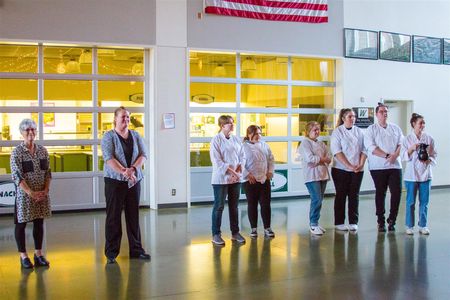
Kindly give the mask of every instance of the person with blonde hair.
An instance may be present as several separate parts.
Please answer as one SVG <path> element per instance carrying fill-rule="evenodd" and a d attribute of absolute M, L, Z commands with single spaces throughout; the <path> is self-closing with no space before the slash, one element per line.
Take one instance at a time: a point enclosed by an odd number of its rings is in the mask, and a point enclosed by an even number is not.
<path fill-rule="evenodd" d="M 234 121 L 232 117 L 228 115 L 223 115 L 219 117 L 218 122 L 220 129 L 218 134 L 212 138 L 210 145 L 210 156 L 213 168 L 211 182 L 214 193 L 214 203 L 212 213 L 212 244 L 224 246 L 226 242 L 222 239 L 221 232 L 221 228 L 222 216 L 225 204 L 225 199 L 228 198 L 228 206 L 229 212 L 230 228 L 232 235 L 231 240 L 241 244 L 246 243 L 245 238 L 239 233 L 239 215 L 238 206 L 243 168 L 245 164 L 245 158 L 240 139 L 231 133 L 234 129 Z"/>
<path fill-rule="evenodd" d="M 248 216 L 251 227 L 250 237 L 257 238 L 258 202 L 261 208 L 261 213 L 264 229 L 264 236 L 270 238 L 274 237 L 275 235 L 271 228 L 271 187 L 270 180 L 272 179 L 274 171 L 274 157 L 268 144 L 261 140 L 262 131 L 260 126 L 255 125 L 250 125 L 247 129 L 243 145 L 245 156 L 245 166 L 243 174 L 244 189 L 246 194 L 248 205 Z"/>
<path fill-rule="evenodd" d="M 305 127 L 305 132 L 306 138 L 301 143 L 297 151 L 298 151 L 303 164 L 304 178 L 305 184 L 309 192 L 311 198 L 309 218 L 310 220 L 310 232 L 314 235 L 322 235 L 325 233 L 325 229 L 319 225 L 320 213 L 327 183 L 330 179 L 328 167 L 331 162 L 330 154 L 325 144 L 317 138 L 320 136 L 320 123 L 313 121 L 309 121 Z"/>
<path fill-rule="evenodd" d="M 362 130 L 354 125 L 355 121 L 355 114 L 353 110 L 349 108 L 345 108 L 340 111 L 337 126 L 331 136 L 331 151 L 333 155 L 333 164 L 331 173 L 336 192 L 334 206 L 334 217 L 336 230 L 343 231 L 356 231 L 358 228 L 358 221 L 359 193 L 364 171 L 364 166 L 367 156 L 364 146 L 364 136 Z M 349 225 L 344 225 L 345 221 L 346 201 L 348 197 L 348 219 Z"/>

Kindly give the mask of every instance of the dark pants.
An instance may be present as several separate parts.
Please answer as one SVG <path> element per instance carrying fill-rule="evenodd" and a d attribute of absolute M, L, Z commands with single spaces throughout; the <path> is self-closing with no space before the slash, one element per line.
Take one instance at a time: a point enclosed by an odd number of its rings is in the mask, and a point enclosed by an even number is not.
<path fill-rule="evenodd" d="M 42 248 L 44 233 L 43 219 L 41 218 L 33 220 L 33 235 L 35 247 L 36 250 L 41 250 Z M 15 226 L 15 237 L 18 249 L 18 252 L 26 252 L 25 237 L 25 229 L 27 224 L 26 222 L 24 223 L 16 223 Z"/>
<path fill-rule="evenodd" d="M 214 204 L 212 214 L 212 235 L 220 234 L 221 232 L 220 228 L 221 226 L 223 210 L 224 210 L 225 200 L 228 195 L 228 204 L 230 225 L 230 229 L 233 235 L 234 234 L 239 232 L 238 209 L 238 205 L 240 190 L 240 183 L 233 184 L 213 184 L 214 198 Z"/>
<path fill-rule="evenodd" d="M 140 182 L 129 189 L 126 182 L 115 181 L 105 178 L 106 215 L 105 230 L 106 241 L 105 242 L 105 255 L 110 258 L 114 258 L 119 255 L 122 233 L 121 217 L 122 209 L 125 211 L 125 215 L 126 227 L 129 244 L 129 252 L 130 256 L 135 256 L 146 252 L 142 249 L 139 221 L 139 210 L 140 188 Z"/>
<path fill-rule="evenodd" d="M 263 223 L 265 229 L 271 227 L 271 191 L 270 180 L 266 180 L 263 184 L 256 182 L 255 184 L 251 184 L 247 181 L 244 185 L 246 196 L 248 203 L 248 215 L 251 228 L 257 228 L 258 208 L 258 202 L 261 207 L 261 215 Z"/>
<path fill-rule="evenodd" d="M 395 224 L 398 213 L 401 195 L 401 181 L 402 173 L 401 169 L 387 169 L 385 170 L 374 170 L 370 171 L 372 177 L 375 185 L 376 191 L 375 199 L 377 220 L 378 224 L 382 225 L 385 221 L 385 199 L 388 186 L 391 194 L 390 205 L 390 213 L 387 222 L 394 225 Z"/>
<path fill-rule="evenodd" d="M 343 170 L 336 168 L 332 168 L 331 172 L 336 192 L 334 206 L 334 211 L 335 225 L 345 224 L 345 220 L 346 200 L 348 196 L 348 216 L 349 224 L 358 224 L 358 220 L 359 194 L 360 188 L 362 181 L 363 176 L 363 172 L 356 173 Z"/>

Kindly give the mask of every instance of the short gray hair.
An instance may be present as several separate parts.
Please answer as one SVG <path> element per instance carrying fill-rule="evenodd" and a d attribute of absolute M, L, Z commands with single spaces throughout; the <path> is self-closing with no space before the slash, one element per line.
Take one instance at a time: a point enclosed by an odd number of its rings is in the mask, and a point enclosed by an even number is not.
<path fill-rule="evenodd" d="M 20 122 L 19 127 L 20 132 L 23 132 L 27 130 L 25 129 L 32 128 L 37 129 L 37 126 L 34 120 L 30 119 L 26 118 L 28 119 L 24 119 Z"/>

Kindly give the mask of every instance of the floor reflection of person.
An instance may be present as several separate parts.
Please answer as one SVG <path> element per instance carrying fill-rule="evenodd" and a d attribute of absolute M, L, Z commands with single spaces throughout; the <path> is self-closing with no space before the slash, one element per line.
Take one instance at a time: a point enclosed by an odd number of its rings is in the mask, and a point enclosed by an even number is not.
<path fill-rule="evenodd" d="M 302 142 L 298 150 L 300 156 L 303 163 L 304 177 L 305 184 L 309 192 L 311 199 L 309 219 L 310 219 L 310 232 L 314 235 L 322 235 L 325 231 L 325 229 L 319 225 L 320 213 L 327 183 L 330 178 L 328 168 L 331 161 L 328 149 L 324 143 L 318 140 L 320 133 L 320 124 L 314 121 L 310 121 L 305 127 L 306 137 Z"/>
<path fill-rule="evenodd" d="M 114 113 L 114 129 L 109 131 L 104 134 L 101 145 L 105 163 L 104 170 L 105 192 L 106 203 L 105 242 L 105 255 L 109 264 L 116 263 L 116 258 L 119 254 L 122 234 L 121 216 L 124 209 L 125 213 L 126 227 L 129 245 L 129 252 L 130 258 L 135 258 L 145 260 L 150 260 L 150 255 L 146 253 L 142 246 L 139 219 L 140 183 L 143 177 L 142 167 L 147 157 L 147 151 L 142 137 L 135 131 L 129 129 L 130 117 L 130 113 L 123 107 L 118 107 Z"/>
<path fill-rule="evenodd" d="M 44 234 L 44 219 L 51 216 L 51 210 L 49 192 L 51 177 L 51 173 L 48 153 L 45 147 L 34 143 L 36 137 L 37 129 L 36 123 L 30 119 L 25 119 L 20 122 L 19 129 L 24 141 L 14 148 L 11 154 L 11 162 L 10 160 L 12 178 L 16 186 L 16 197 L 14 214 L 15 228 L 15 237 L 20 255 L 20 263 L 23 268 L 30 269 L 36 266 L 40 266 L 49 267 L 49 262 L 45 257 L 42 249 Z M 34 257 L 34 266 L 29 258 L 26 250 L 25 239 L 25 229 L 28 222 L 33 222 L 33 234 L 35 250 Z"/>
<path fill-rule="evenodd" d="M 424 132 L 425 126 L 425 121 L 423 116 L 413 113 L 410 122 L 413 130 L 403 141 L 401 151 L 402 158 L 406 163 L 404 175 L 404 179 L 406 190 L 406 216 L 405 220 L 406 230 L 406 234 L 410 235 L 414 234 L 415 212 L 415 205 L 417 193 L 419 194 L 419 220 L 418 225 L 420 234 L 428 235 L 430 232 L 427 226 L 427 221 L 429 197 L 432 177 L 432 172 L 431 167 L 436 165 L 437 154 L 434 140 L 431 136 Z M 427 145 L 427 155 L 426 159 L 420 159 L 418 150 L 421 144 Z"/>

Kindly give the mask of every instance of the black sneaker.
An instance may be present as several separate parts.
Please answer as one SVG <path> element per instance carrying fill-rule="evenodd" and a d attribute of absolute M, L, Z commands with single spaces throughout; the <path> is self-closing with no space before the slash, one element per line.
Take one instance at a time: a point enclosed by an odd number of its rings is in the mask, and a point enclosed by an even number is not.
<path fill-rule="evenodd" d="M 275 237 L 275 235 L 271 228 L 266 228 L 264 231 L 265 237 L 267 237 L 271 238 Z"/>
<path fill-rule="evenodd" d="M 386 228 L 384 224 L 378 224 L 378 232 L 382 233 L 386 232 Z"/>
<path fill-rule="evenodd" d="M 30 269 L 34 268 L 34 266 L 31 261 L 28 257 L 24 258 L 20 258 L 21 267 L 25 269 Z"/>
<path fill-rule="evenodd" d="M 390 232 L 395 231 L 395 225 L 393 224 L 389 224 L 388 227 L 388 231 L 392 231 Z"/>

